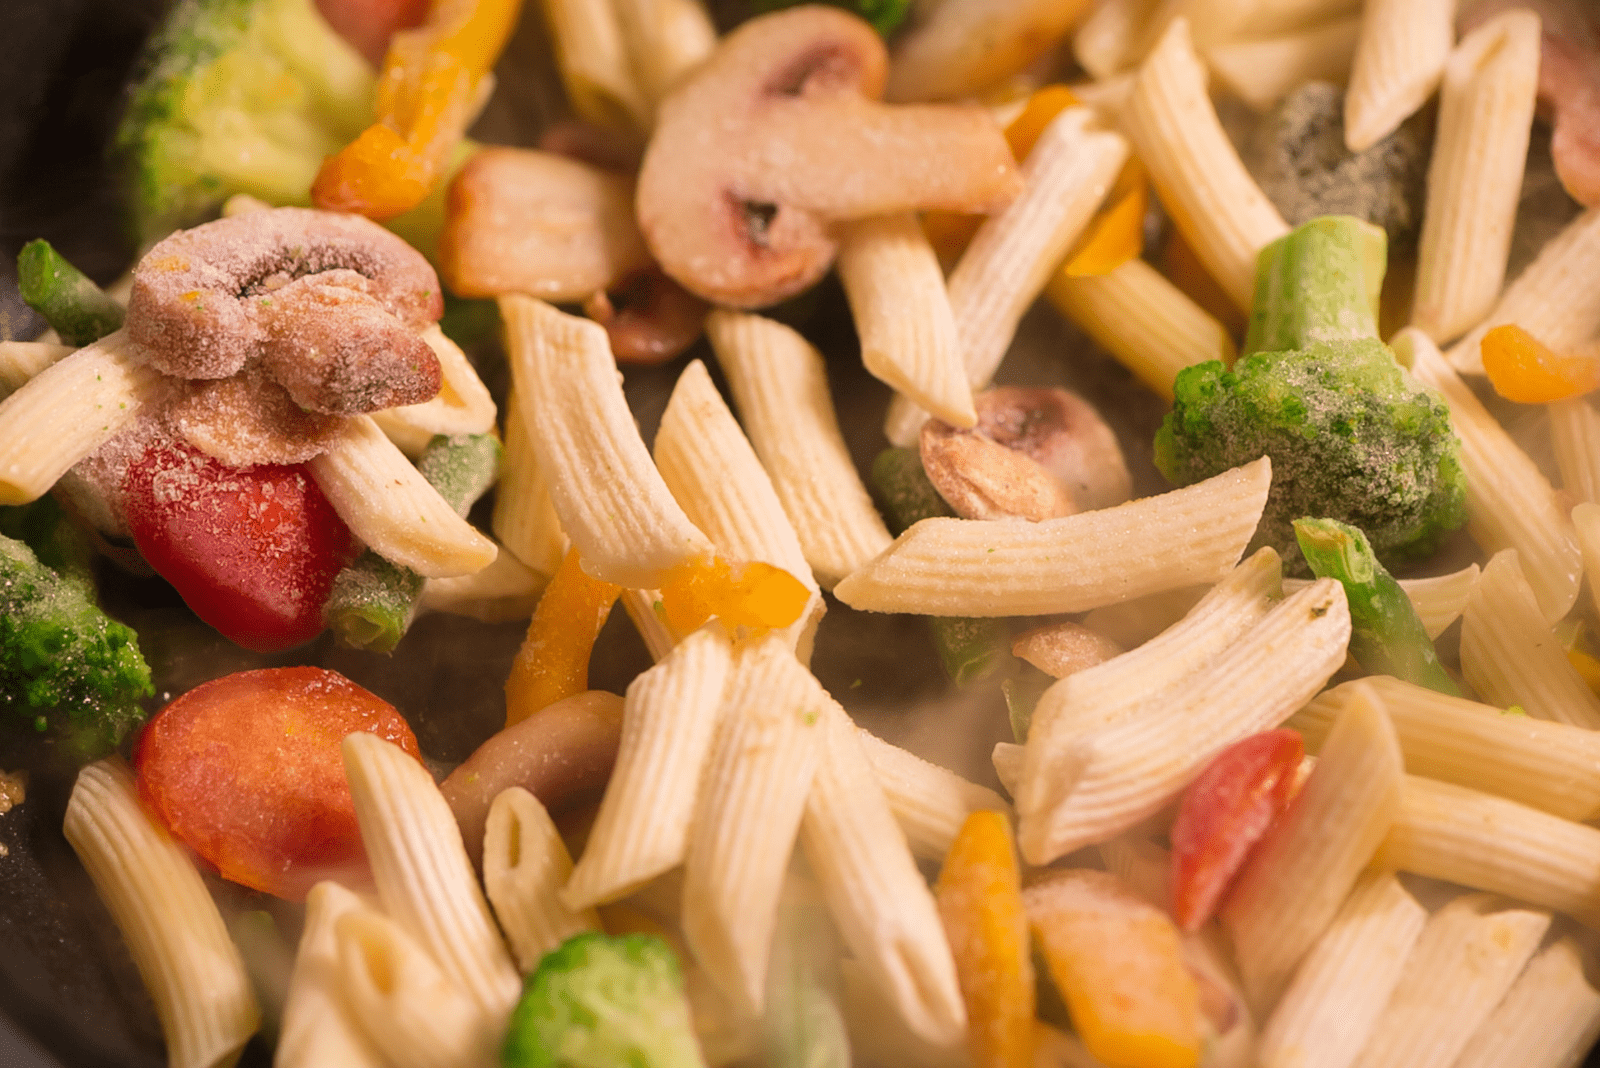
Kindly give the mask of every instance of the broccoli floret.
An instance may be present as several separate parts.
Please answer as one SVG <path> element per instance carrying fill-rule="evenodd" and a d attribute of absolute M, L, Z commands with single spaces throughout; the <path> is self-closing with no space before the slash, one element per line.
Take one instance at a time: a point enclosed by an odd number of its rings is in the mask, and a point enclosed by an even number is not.
<path fill-rule="evenodd" d="M 589 932 L 574 936 L 547 954 L 525 982 L 524 993 L 513 1014 L 500 1059 L 507 1068 L 703 1068 L 704 1060 L 693 1031 L 678 962 L 664 940 L 650 935 L 610 936 Z"/>
<path fill-rule="evenodd" d="M 149 670 L 139 650 L 133 630 L 108 618 L 95 604 L 85 583 L 64 578 L 41 563 L 25 543 L 0 535 L 0 715 L 38 730 L 54 727 L 76 756 L 87 761 L 113 750 L 146 716 L 137 699 L 154 694 Z"/>
<path fill-rule="evenodd" d="M 906 19 L 910 10 L 911 0 L 826 0 L 834 6 L 842 7 L 859 16 L 873 26 L 879 34 L 886 37 Z M 757 0 L 756 9 L 762 13 L 789 7 L 813 0 Z"/>
<path fill-rule="evenodd" d="M 1177 375 L 1174 404 L 1155 440 L 1155 464 L 1174 484 L 1187 485 L 1269 454 L 1274 480 L 1252 547 L 1271 545 L 1302 575 L 1304 566 L 1291 524 L 1306 515 L 1336 518 L 1364 530 L 1377 556 L 1390 566 L 1431 553 L 1443 536 L 1465 522 L 1465 478 L 1446 402 L 1408 374 L 1377 336 L 1376 309 L 1386 254 L 1384 231 L 1351 216 L 1330 216 L 1308 222 L 1262 251 L 1258 266 L 1254 307 L 1243 356 L 1230 371 L 1215 361 L 1186 368 Z"/>
<path fill-rule="evenodd" d="M 148 45 L 116 141 L 133 170 L 134 215 L 140 241 L 147 242 L 204 218 L 232 193 L 248 193 L 276 205 L 308 205 L 310 186 L 324 157 L 339 150 L 373 121 L 374 73 L 366 61 L 328 26 L 309 0 L 180 0 Z"/>

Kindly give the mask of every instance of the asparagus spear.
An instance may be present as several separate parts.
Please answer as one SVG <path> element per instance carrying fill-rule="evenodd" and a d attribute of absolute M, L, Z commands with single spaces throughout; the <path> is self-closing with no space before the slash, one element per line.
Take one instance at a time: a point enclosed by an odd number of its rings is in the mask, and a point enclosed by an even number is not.
<path fill-rule="evenodd" d="M 336 577 L 323 613 L 329 626 L 347 645 L 373 652 L 388 653 L 397 645 L 413 620 L 425 580 L 423 576 L 387 560 L 368 549 Z M 501 453 L 501 443 L 491 435 L 434 436 L 418 464 L 419 471 L 463 517 L 495 480 Z"/>
<path fill-rule="evenodd" d="M 1333 519 L 1302 518 L 1293 523 L 1298 544 L 1314 575 L 1335 578 L 1345 587 L 1353 627 L 1348 649 L 1360 665 L 1370 673 L 1391 675 L 1452 696 L 1461 696 L 1458 687 L 1441 664 L 1416 610 L 1400 585 L 1377 560 L 1362 530 Z"/>
<path fill-rule="evenodd" d="M 68 346 L 83 347 L 120 328 L 124 320 L 124 309 L 95 283 L 56 252 L 49 242 L 39 239 L 26 244 L 18 255 L 19 291 L 24 301 L 42 315 Z"/>
<path fill-rule="evenodd" d="M 886 509 L 890 527 L 898 534 L 922 519 L 951 514 L 937 490 L 926 477 L 918 450 L 910 448 L 891 448 L 880 453 L 873 463 L 871 475 L 874 488 Z M 930 617 L 930 625 L 941 660 L 948 675 L 957 685 L 964 686 L 986 676 L 1004 661 L 1001 652 L 1008 643 L 1008 630 L 1002 621 L 990 618 Z"/>

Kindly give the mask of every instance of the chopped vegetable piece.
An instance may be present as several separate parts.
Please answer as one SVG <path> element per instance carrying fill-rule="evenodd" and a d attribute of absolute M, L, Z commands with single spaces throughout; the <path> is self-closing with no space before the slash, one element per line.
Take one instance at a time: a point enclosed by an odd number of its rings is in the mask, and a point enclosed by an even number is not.
<path fill-rule="evenodd" d="M 1493 328 L 1482 338 L 1481 349 L 1484 366 L 1493 387 L 1500 396 L 1521 404 L 1548 403 L 1586 394 L 1600 386 L 1600 350 L 1591 345 L 1574 352 L 1557 354 L 1519 326 L 1508 324 Z"/>
<path fill-rule="evenodd" d="M 500 1059 L 505 1068 L 703 1068 L 705 1062 L 695 1038 L 678 961 L 663 938 L 645 934 L 614 936 L 585 931 L 548 953 L 525 982 L 523 995 L 512 1015 Z"/>
<path fill-rule="evenodd" d="M 1002 692 L 1007 705 L 1009 721 L 1015 743 L 1021 745 L 1026 743 L 1035 709 L 1044 692 L 1057 680 L 1032 665 L 1025 665 L 1017 675 L 1002 682 Z"/>
<path fill-rule="evenodd" d="M 670 629 L 679 636 L 687 635 L 716 615 L 729 625 L 759 628 L 780 628 L 797 621 L 811 594 L 800 581 L 781 568 L 759 561 L 734 563 L 719 557 L 682 564 L 668 572 L 660 588 L 663 614 Z"/>
<path fill-rule="evenodd" d="M 582 570 L 576 549 L 570 550 L 538 602 L 524 640 L 515 657 L 506 685 L 507 728 L 527 718 L 545 706 L 588 690 L 588 665 L 593 646 L 622 588 L 591 577 Z"/>
<path fill-rule="evenodd" d="M 413 620 L 425 580 L 415 572 L 384 559 L 368 549 L 336 576 L 324 610 L 327 624 L 348 646 L 386 654 L 398 644 Z M 502 449 L 497 437 L 486 435 L 435 436 L 418 462 L 419 471 L 450 505 L 463 517 L 495 481 Z"/>
<path fill-rule="evenodd" d="M 323 630 L 323 607 L 334 579 L 349 557 L 353 543 L 350 532 L 306 470 L 300 466 L 265 465 L 231 469 L 176 439 L 157 443 L 129 465 L 123 481 L 125 508 L 135 544 L 148 563 L 174 586 L 199 617 L 239 645 L 259 651 L 282 650 L 308 641 Z"/>
<path fill-rule="evenodd" d="M 94 549 L 83 529 L 71 520 L 55 498 L 48 495 L 25 505 L 0 507 L 0 535 L 22 541 L 32 550 L 39 562 L 64 578 L 77 582 L 92 592 L 95 584 L 93 571 Z"/>
<path fill-rule="evenodd" d="M 1090 221 L 1078 243 L 1061 269 L 1068 277 L 1104 276 L 1142 253 L 1144 224 L 1149 202 L 1149 184 L 1147 172 L 1137 159 L 1130 158 L 1108 193 L 1104 204 Z"/>
<path fill-rule="evenodd" d="M 1027 919 L 1021 894 L 1019 867 L 1009 823 L 1003 812 L 977 811 L 967 817 L 946 856 L 935 887 L 939 911 L 951 948 L 968 1016 L 968 1042 L 975 1068 L 1027 1068 L 1032 1062 L 1034 1042 L 1035 986 Z"/>
<path fill-rule="evenodd" d="M 17 724 L 40 730 L 54 727 L 77 759 L 91 760 L 109 753 L 146 716 L 137 699 L 153 694 L 150 673 L 131 629 L 110 619 L 93 603 L 90 585 L 60 575 L 43 565 L 25 543 L 0 535 L 0 712 Z"/>
<path fill-rule="evenodd" d="M 1252 547 L 1271 544 L 1296 571 L 1305 568 L 1290 524 L 1304 515 L 1330 516 L 1364 530 L 1379 558 L 1392 563 L 1424 556 L 1466 519 L 1464 474 L 1447 404 L 1403 369 L 1377 335 L 1376 310 L 1385 261 L 1384 232 L 1351 216 L 1332 216 L 1306 223 L 1262 250 L 1257 273 L 1256 297 L 1244 353 L 1230 372 L 1217 360 L 1185 368 L 1176 377 L 1174 407 L 1155 438 L 1155 465 L 1176 484 L 1189 485 L 1269 454 L 1274 482 Z"/>
<path fill-rule="evenodd" d="M 1305 747 L 1298 732 L 1281 728 L 1248 737 L 1222 750 L 1184 791 L 1171 833 L 1173 914 L 1180 929 L 1195 931 L 1214 915 L 1230 883 L 1274 819 L 1287 807 Z"/>
<path fill-rule="evenodd" d="M 49 242 L 41 239 L 30 242 L 22 248 L 17 260 L 18 288 L 23 300 L 43 316 L 65 344 L 76 347 L 86 346 L 121 327 L 125 314 L 124 309 L 97 285 L 58 253 Z"/>
<path fill-rule="evenodd" d="M 141 735 L 134 757 L 141 799 L 170 831 L 229 880 L 291 900 L 302 900 L 313 884 L 327 877 L 358 886 L 365 877 L 366 860 L 340 750 L 345 735 L 362 731 L 377 735 L 420 759 L 417 742 L 406 722 L 391 705 L 335 672 L 317 667 L 286 667 L 236 673 L 203 684 L 177 698 L 155 715 Z"/>
<path fill-rule="evenodd" d="M 324 209 L 356 212 L 378 220 L 393 218 L 418 206 L 439 181 L 454 149 L 477 112 L 484 83 L 515 27 L 521 0 L 434 0 L 425 24 L 392 42 L 378 80 L 377 121 L 322 165 L 311 187 L 312 202 Z"/>
<path fill-rule="evenodd" d="M 1461 696 L 1459 688 L 1442 665 L 1410 598 L 1374 555 L 1365 535 L 1355 527 L 1330 519 L 1303 518 L 1293 524 L 1298 543 L 1313 573 L 1320 578 L 1334 578 L 1344 586 L 1353 622 L 1349 650 L 1361 666 L 1370 673 L 1390 675 L 1452 696 Z"/>
<path fill-rule="evenodd" d="M 1065 1000 L 1073 1023 L 1090 1054 L 1111 1068 L 1190 1068 L 1198 1063 L 1203 1040 L 1198 985 L 1183 962 L 1179 933 L 1170 919 L 1114 876 L 1092 870 L 1062 870 L 1027 888 L 1023 894 L 1027 915 L 1042 948 L 1053 981 Z"/>

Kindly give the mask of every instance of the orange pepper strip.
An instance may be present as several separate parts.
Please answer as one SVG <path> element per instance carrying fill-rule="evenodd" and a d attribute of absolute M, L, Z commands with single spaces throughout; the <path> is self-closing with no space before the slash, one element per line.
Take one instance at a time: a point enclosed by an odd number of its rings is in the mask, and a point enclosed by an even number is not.
<path fill-rule="evenodd" d="M 1100 1061 L 1115 1068 L 1194 1068 L 1201 1055 L 1203 1030 L 1198 984 L 1184 963 L 1178 930 L 1165 911 L 1139 898 L 1130 888 L 1106 872 L 1064 869 L 1031 886 L 1022 894 L 1027 914 L 1044 953 L 1051 974 L 1087 1050 Z"/>
<path fill-rule="evenodd" d="M 584 692 L 588 688 L 588 668 L 594 642 L 623 588 L 588 576 L 581 568 L 577 551 L 570 550 L 538 602 L 523 643 L 515 657 L 506 685 L 507 727 L 516 724 L 553 702 Z"/>
<path fill-rule="evenodd" d="M 1556 353 L 1517 325 L 1504 325 L 1492 329 L 1482 338 L 1481 349 L 1485 368 L 1493 388 L 1501 396 L 1514 402 L 1527 404 L 1546 403 L 1577 397 L 1600 387 L 1600 361 L 1592 348 L 1570 353 Z"/>
<path fill-rule="evenodd" d="M 515 27 L 521 0 L 434 0 L 426 23 L 418 29 L 396 33 L 387 54 L 378 85 L 377 122 L 337 154 L 325 160 L 312 186 L 312 199 L 318 208 L 356 212 L 383 221 L 419 205 L 440 177 L 451 153 L 473 117 L 485 80 Z"/>
<path fill-rule="evenodd" d="M 1035 1044 L 1035 986 L 1027 919 L 1023 906 L 1018 863 L 1007 817 L 1001 812 L 981 811 L 969 814 L 946 856 L 935 887 L 939 911 L 946 931 L 968 1015 L 968 1039 L 974 1068 L 1030 1068 Z"/>
<path fill-rule="evenodd" d="M 1026 157 L 1043 131 L 1060 112 L 1077 103 L 1077 99 L 1066 86 L 1048 85 L 1033 93 L 1022 111 L 1008 125 L 1004 133 L 1015 159 L 1021 161 Z M 922 220 L 924 231 L 941 262 L 948 266 L 958 259 L 987 216 L 935 210 L 924 213 Z"/>
<path fill-rule="evenodd" d="M 1122 170 L 1107 197 L 1107 204 L 1092 218 L 1078 244 L 1062 269 L 1070 277 L 1102 276 L 1140 255 L 1143 249 L 1143 229 L 1149 201 L 1148 178 L 1143 165 L 1131 157 Z"/>
<path fill-rule="evenodd" d="M 767 629 L 783 627 L 797 620 L 810 599 L 810 591 L 789 572 L 764 562 L 733 563 L 717 555 L 707 560 L 690 561 L 669 570 L 660 588 L 663 615 L 670 630 L 680 638 L 696 630 L 715 615 L 729 625 Z"/>

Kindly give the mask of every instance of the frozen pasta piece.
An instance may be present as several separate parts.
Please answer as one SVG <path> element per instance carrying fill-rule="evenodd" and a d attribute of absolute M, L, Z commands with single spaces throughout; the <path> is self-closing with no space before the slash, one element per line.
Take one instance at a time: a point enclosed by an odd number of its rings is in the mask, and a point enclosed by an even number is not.
<path fill-rule="evenodd" d="M 1283 36 L 1225 41 L 1205 50 L 1207 65 L 1223 86 L 1258 112 L 1266 112 L 1296 88 L 1310 82 L 1326 82 L 1342 87 L 1348 80 L 1360 31 L 1360 18 L 1342 18 Z"/>
<path fill-rule="evenodd" d="M 559 892 L 573 871 L 570 855 L 547 811 L 534 795 L 519 787 L 510 787 L 497 796 L 490 809 L 485 831 L 483 871 L 485 891 L 524 975 L 534 969 L 543 955 L 580 931 L 601 929 L 593 909 L 575 910 L 566 905 Z"/>
<path fill-rule="evenodd" d="M 1004 811 L 1007 807 L 1002 798 L 991 789 L 971 782 L 951 771 L 881 739 L 861 728 L 859 734 L 862 749 L 913 852 L 922 859 L 941 861 L 964 821 L 972 812 L 984 810 Z"/>
<path fill-rule="evenodd" d="M 1345 103 L 1345 141 L 1352 152 L 1363 151 L 1389 134 L 1431 97 L 1443 74 L 1454 40 L 1454 0 L 1365 0 L 1361 29 Z"/>
<path fill-rule="evenodd" d="M 543 14 L 550 31 L 555 61 L 568 100 L 581 118 L 602 127 L 623 128 L 644 124 L 647 112 L 624 41 L 616 7 L 611 0 L 542 0 Z"/>
<path fill-rule="evenodd" d="M 524 424 L 520 405 L 514 392 L 509 399 L 505 416 L 504 449 L 491 522 L 492 529 L 501 542 L 518 560 L 548 581 L 556 572 L 569 547 L 549 493 L 549 475 L 540 464 Z"/>
<path fill-rule="evenodd" d="M 274 1060 L 274 1068 L 315 1068 L 334 1065 L 350 1068 L 383 1068 L 384 1059 L 362 1030 L 343 1000 L 335 926 L 343 915 L 369 908 L 356 894 L 337 883 L 325 881 L 314 886 L 307 896 L 304 928 L 295 956 L 282 1014 Z"/>
<path fill-rule="evenodd" d="M 1491 1068 L 1514 1064 L 1527 1068 L 1562 1068 L 1575 1064 L 1600 1034 L 1600 995 L 1585 977 L 1585 954 L 1570 936 L 1549 945 L 1532 960 L 1484 1023 L 1469 1039 L 1455 1068 Z"/>
<path fill-rule="evenodd" d="M 948 0 L 936 6 L 918 10 L 915 22 L 895 43 L 885 95 L 889 101 L 909 101 L 949 99 L 971 95 L 1022 70 L 1060 41 L 1088 8 L 1088 0 L 1013 0 L 999 5 L 988 0 Z"/>
<path fill-rule="evenodd" d="M 1600 414 L 1586 397 L 1576 397 L 1548 405 L 1552 441 L 1563 489 L 1571 497 L 1582 502 L 1600 502 Z"/>
<path fill-rule="evenodd" d="M 1148 21 L 1159 5 L 1161 0 L 1102 0 L 1084 20 L 1073 35 L 1071 49 L 1080 65 L 1097 81 L 1105 81 L 1139 58 L 1132 53 Z"/>
<path fill-rule="evenodd" d="M 705 5 L 699 0 L 612 0 L 628 55 L 645 106 L 646 128 L 653 122 L 654 111 L 668 91 L 681 77 L 708 57 L 717 44 L 716 31 Z"/>
<path fill-rule="evenodd" d="M 73 346 L 42 342 L 0 341 L 0 399 L 21 388 L 24 384 L 47 368 L 77 351 Z"/>

